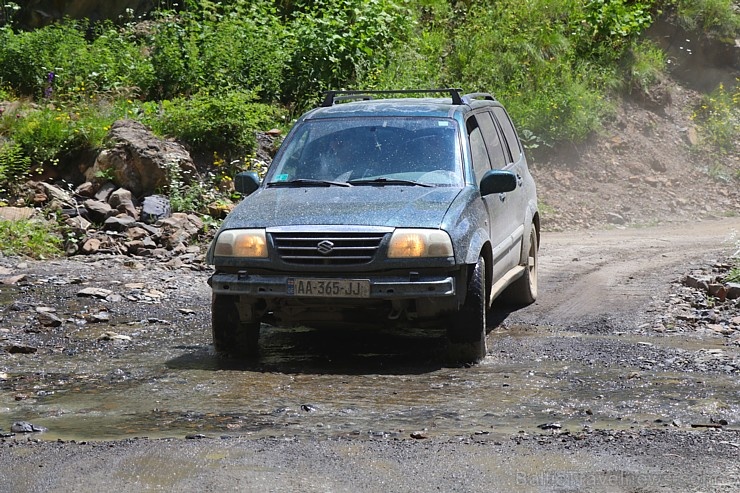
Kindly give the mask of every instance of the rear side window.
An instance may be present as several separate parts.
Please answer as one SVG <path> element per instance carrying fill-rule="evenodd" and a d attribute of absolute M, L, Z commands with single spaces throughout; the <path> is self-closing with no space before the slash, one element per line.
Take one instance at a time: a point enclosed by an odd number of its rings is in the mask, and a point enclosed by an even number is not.
<path fill-rule="evenodd" d="M 522 155 L 522 153 L 518 139 L 510 119 L 504 109 L 500 107 L 494 107 L 494 113 L 502 129 L 512 158 L 514 163 L 518 162 Z"/>
<path fill-rule="evenodd" d="M 488 155 L 483 139 L 482 133 L 475 119 L 476 118 L 469 118 L 466 124 L 469 137 L 470 147 L 476 181 L 479 182 L 485 173 L 491 169 L 491 165 L 489 160 Z"/>
<path fill-rule="evenodd" d="M 508 164 L 505 156 L 506 152 L 503 148 L 499 136 L 498 131 L 490 113 L 484 112 L 476 115 L 480 127 L 482 131 L 484 140 L 489 154 L 491 164 L 494 169 L 502 169 Z"/>

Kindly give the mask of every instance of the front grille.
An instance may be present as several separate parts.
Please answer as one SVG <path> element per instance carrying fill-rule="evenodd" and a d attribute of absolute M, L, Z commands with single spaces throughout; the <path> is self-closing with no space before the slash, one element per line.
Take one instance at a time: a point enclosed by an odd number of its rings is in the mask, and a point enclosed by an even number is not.
<path fill-rule="evenodd" d="M 271 235 L 280 257 L 285 263 L 307 265 L 345 265 L 362 264 L 370 262 L 379 248 L 385 233 L 365 233 L 361 232 L 335 233 L 292 233 L 272 233 Z"/>

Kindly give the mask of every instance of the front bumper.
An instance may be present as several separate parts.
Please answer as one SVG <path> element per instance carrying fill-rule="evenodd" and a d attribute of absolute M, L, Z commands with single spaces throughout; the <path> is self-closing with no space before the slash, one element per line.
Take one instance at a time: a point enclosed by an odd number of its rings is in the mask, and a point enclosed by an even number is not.
<path fill-rule="evenodd" d="M 364 299 L 386 300 L 428 298 L 441 297 L 452 297 L 456 295 L 456 278 L 448 275 L 377 276 L 365 274 L 342 276 L 346 279 L 367 279 L 370 284 L 369 298 Z M 235 273 L 216 272 L 208 280 L 214 294 L 221 295 L 244 295 L 255 298 L 297 298 L 288 292 L 288 280 L 303 277 L 294 275 L 277 275 L 249 274 L 245 272 Z M 338 277 L 334 276 L 325 279 L 334 279 Z"/>

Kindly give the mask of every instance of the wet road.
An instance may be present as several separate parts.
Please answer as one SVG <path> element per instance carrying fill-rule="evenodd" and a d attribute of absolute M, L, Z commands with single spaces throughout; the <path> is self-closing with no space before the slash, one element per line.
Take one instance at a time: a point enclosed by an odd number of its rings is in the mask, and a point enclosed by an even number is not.
<path fill-rule="evenodd" d="M 0 353 L 0 428 L 6 432 L 13 421 L 28 421 L 48 428 L 43 439 L 86 440 L 138 437 L 182 437 L 187 435 L 273 437 L 445 437 L 471 435 L 495 441 L 516 433 L 539 433 L 547 429 L 579 431 L 585 427 L 616 430 L 649 427 L 686 427 L 719 419 L 740 424 L 740 385 L 736 363 L 740 350 L 721 337 L 661 334 L 651 330 L 653 312 L 667 296 L 668 284 L 692 264 L 716 258 L 731 247 L 726 242 L 732 230 L 740 229 L 739 219 L 700 223 L 688 238 L 682 229 L 619 230 L 589 234 L 545 234 L 541 251 L 541 300 L 512 314 L 497 306 L 489 316 L 488 355 L 482 364 L 467 368 L 444 366 L 442 333 L 369 331 L 324 331 L 263 327 L 261 359 L 247 363 L 217 358 L 210 345 L 208 272 L 132 269 L 116 258 L 19 264 L 6 259 L 5 268 L 28 275 L 18 286 L 4 286 L 0 292 L 2 310 L 0 345 L 36 348 L 36 352 Z M 81 298 L 77 293 L 85 287 L 103 287 L 120 295 L 120 299 Z M 39 325 L 37 307 L 52 308 L 62 323 L 58 328 Z M 91 322 L 91 315 L 107 312 L 110 322 Z M 695 362 L 715 357 L 722 360 L 706 367 Z"/>

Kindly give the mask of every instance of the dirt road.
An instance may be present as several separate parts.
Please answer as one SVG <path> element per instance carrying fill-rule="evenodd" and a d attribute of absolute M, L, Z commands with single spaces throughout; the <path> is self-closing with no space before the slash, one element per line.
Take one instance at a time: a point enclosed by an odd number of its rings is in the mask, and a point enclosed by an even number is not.
<path fill-rule="evenodd" d="M 265 328 L 261 360 L 247 363 L 220 360 L 210 349 L 208 271 L 141 269 L 122 258 L 106 257 L 47 262 L 0 259 L 9 276 L 26 274 L 25 280 L 1 290 L 0 358 L 0 433 L 7 433 L 14 421 L 25 421 L 48 428 L 46 433 L 8 436 L 0 444 L 0 491 L 384 491 L 555 491 L 610 492 L 737 491 L 740 487 L 740 348 L 721 335 L 656 332 L 653 327 L 669 296 L 670 283 L 689 270 L 731 254 L 740 218 L 654 228 L 544 234 L 541 248 L 540 301 L 512 314 L 499 307 L 490 314 L 489 356 L 473 368 L 449 368 L 442 361 L 443 340 L 440 334 L 295 330 Z M 50 310 L 61 322 L 57 327 L 39 314 L 38 306 Z M 109 289 L 95 296 L 79 295 L 86 288 Z"/>

